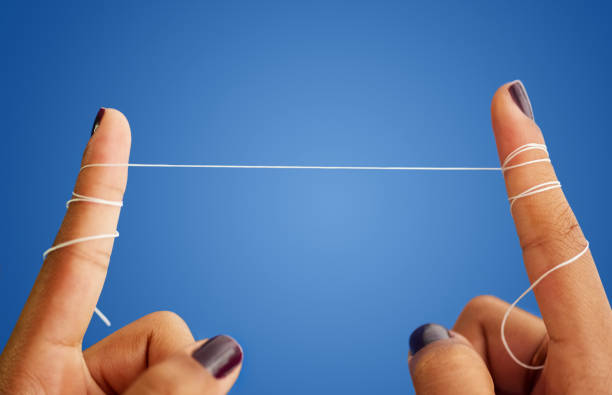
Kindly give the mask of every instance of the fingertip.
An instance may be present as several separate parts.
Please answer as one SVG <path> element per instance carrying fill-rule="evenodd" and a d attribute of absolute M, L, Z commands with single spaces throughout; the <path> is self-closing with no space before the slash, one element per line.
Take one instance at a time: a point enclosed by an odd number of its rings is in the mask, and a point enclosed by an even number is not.
<path fill-rule="evenodd" d="M 114 120 L 114 121 L 122 124 L 122 126 L 127 127 L 128 130 L 129 128 L 129 122 L 126 117 L 121 111 L 114 108 L 110 108 L 106 107 L 104 108 L 105 112 L 105 117 L 108 117 Z"/>
<path fill-rule="evenodd" d="M 128 145 L 131 141 L 131 131 L 129 122 L 124 114 L 119 110 L 112 108 L 107 108 L 101 107 L 97 114 L 92 131 L 92 138 L 101 139 L 100 135 L 106 137 L 122 138 L 124 143 L 127 141 Z"/>
<path fill-rule="evenodd" d="M 124 114 L 117 110 L 112 108 L 101 108 L 97 114 L 92 128 L 91 137 L 89 141 L 83 157 L 82 165 L 93 163 L 128 163 L 129 155 L 131 144 L 131 131 L 129 123 Z"/>
<path fill-rule="evenodd" d="M 426 324 L 416 329 L 411 336 L 411 342 L 413 343 L 415 334 L 420 332 L 430 332 L 424 336 L 430 338 L 420 347 L 415 347 L 412 343 L 408 355 L 408 360 L 409 366 L 416 365 L 422 362 L 420 358 L 429 358 L 427 357 L 422 357 L 427 354 L 434 355 L 450 347 L 461 345 L 473 349 L 472 343 L 462 335 L 455 331 L 446 329 L 440 325 L 434 324 Z M 423 331 L 422 328 L 431 328 L 426 331 Z"/>
<path fill-rule="evenodd" d="M 228 335 L 219 335 L 214 337 L 201 340 L 196 342 L 189 350 L 189 354 L 192 360 L 202 367 L 208 379 L 210 386 L 207 393 L 227 393 L 233 386 L 240 374 L 244 359 L 244 354 L 242 346 L 232 337 Z"/>
<path fill-rule="evenodd" d="M 423 348 L 432 343 L 442 340 L 450 338 L 449 330 L 441 325 L 433 323 L 427 323 L 416 328 L 412 333 L 409 340 L 410 350 L 411 354 L 415 354 Z"/>
<path fill-rule="evenodd" d="M 504 84 L 498 88 L 493 97 L 491 105 L 491 110 L 492 120 L 495 128 L 497 122 L 501 121 L 525 124 L 530 124 L 534 123 L 533 119 L 528 115 L 533 113 L 531 106 L 531 102 L 528 97 L 523 83 L 519 80 L 515 80 Z"/>
<path fill-rule="evenodd" d="M 519 79 L 506 83 L 498 88 L 493 97 L 491 105 L 491 119 L 500 158 L 504 158 L 517 147 L 529 143 L 533 143 L 544 144 L 544 138 L 539 128 L 533 119 L 533 112 L 527 91 L 523 83 Z"/>
<path fill-rule="evenodd" d="M 218 335 L 206 341 L 191 353 L 191 356 L 203 367 L 217 379 L 223 379 L 227 376 L 237 377 L 239 371 L 243 361 L 243 349 L 237 341 L 228 335 Z"/>

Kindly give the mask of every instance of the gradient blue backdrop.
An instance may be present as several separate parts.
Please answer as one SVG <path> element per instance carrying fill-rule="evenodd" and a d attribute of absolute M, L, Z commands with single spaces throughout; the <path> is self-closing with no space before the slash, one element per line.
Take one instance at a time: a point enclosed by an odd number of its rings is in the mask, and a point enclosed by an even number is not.
<path fill-rule="evenodd" d="M 5 1 L 0 12 L 3 211 L 0 269 L 0 345 L 6 342 L 64 213 L 97 107 L 117 107 L 130 119 L 133 135 L 132 161 L 150 163 L 498 166 L 489 117 L 490 100 L 498 85 L 517 78 L 524 80 L 566 192 L 590 242 L 604 282 L 610 288 L 609 179 L 611 56 L 610 7 L 604 4 L 576 5 L 566 2 L 331 2 L 102 2 L 59 4 Z M 392 393 L 412 393 L 406 360 L 410 332 L 428 320 L 451 326 L 465 303 L 475 295 L 489 293 L 511 301 L 528 285 L 500 173 L 317 172 L 313 171 L 132 169 L 109 275 L 98 306 L 114 321 L 110 330 L 94 317 L 86 337 L 86 346 L 151 311 L 173 309 L 188 322 L 196 338 L 231 333 L 245 348 L 245 364 L 233 394 Z M 522 305 L 537 312 L 533 298 Z"/>

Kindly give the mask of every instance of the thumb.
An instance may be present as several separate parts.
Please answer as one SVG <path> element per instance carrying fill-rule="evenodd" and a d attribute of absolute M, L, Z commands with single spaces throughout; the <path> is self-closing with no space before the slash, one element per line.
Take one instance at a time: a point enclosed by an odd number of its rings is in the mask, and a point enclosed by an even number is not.
<path fill-rule="evenodd" d="M 243 353 L 239 344 L 229 336 L 221 335 L 195 345 L 186 353 L 179 354 L 153 366 L 144 372 L 128 389 L 124 394 L 133 395 L 191 394 L 217 395 L 226 394 L 231 389 L 239 374 L 242 363 Z"/>
<path fill-rule="evenodd" d="M 493 381 L 486 365 L 482 358 L 466 339 L 462 336 L 436 324 L 425 324 L 414 331 L 410 338 L 410 348 L 409 365 L 414 387 L 418 395 L 448 395 L 452 394 L 491 395 L 495 394 Z"/>

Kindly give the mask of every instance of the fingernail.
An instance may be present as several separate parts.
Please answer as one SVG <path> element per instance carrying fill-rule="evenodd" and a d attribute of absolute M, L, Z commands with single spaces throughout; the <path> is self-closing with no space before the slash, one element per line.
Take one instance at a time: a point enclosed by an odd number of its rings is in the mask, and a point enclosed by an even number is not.
<path fill-rule="evenodd" d="M 509 92 L 515 103 L 521 110 L 528 117 L 533 120 L 534 118 L 532 107 L 528 96 L 525 88 L 521 81 L 517 80 L 511 84 L 508 88 Z"/>
<path fill-rule="evenodd" d="M 97 114 L 93 124 L 91 132 L 91 137 L 94 134 L 101 122 L 105 112 L 105 110 L 104 108 L 100 108 Z"/>
<path fill-rule="evenodd" d="M 227 375 L 239 365 L 243 357 L 242 349 L 235 340 L 228 336 L 224 335 L 219 335 L 209 340 L 191 355 L 217 379 L 221 379 Z"/>
<path fill-rule="evenodd" d="M 409 344 L 410 342 L 410 350 L 412 354 L 416 353 L 424 347 L 436 341 L 450 338 L 449 331 L 444 327 L 440 325 L 432 323 L 430 323 L 421 326 L 414 330 L 410 337 Z"/>

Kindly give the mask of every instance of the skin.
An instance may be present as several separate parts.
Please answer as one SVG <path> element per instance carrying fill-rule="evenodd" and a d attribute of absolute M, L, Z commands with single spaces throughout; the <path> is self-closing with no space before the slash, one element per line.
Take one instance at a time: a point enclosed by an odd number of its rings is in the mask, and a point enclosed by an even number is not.
<path fill-rule="evenodd" d="M 223 379 L 217 379 L 191 357 L 191 353 L 206 341 L 196 342 L 184 321 L 172 312 L 157 312 L 144 317 L 119 330 L 86 350 L 82 350 L 83 337 L 91 318 L 105 279 L 114 240 L 106 239 L 81 243 L 55 251 L 48 256 L 43 265 L 15 328 L 0 357 L 0 394 L 94 394 L 115 393 L 138 394 L 200 394 L 215 395 L 228 393 L 239 373 L 240 365 Z M 131 138 L 129 123 L 119 111 L 107 109 L 99 126 L 87 145 L 83 156 L 82 165 L 90 163 L 128 163 Z M 112 232 L 116 229 L 120 208 L 84 203 L 70 205 L 54 244 L 79 237 Z M 91 168 L 80 172 L 74 191 L 81 194 L 114 201 L 122 200 L 127 180 L 127 168 Z"/>
<path fill-rule="evenodd" d="M 239 373 L 240 366 L 219 381 L 189 355 L 207 340 L 195 342 L 188 327 L 181 318 L 171 312 L 157 312 L 144 317 L 121 329 L 83 352 L 82 341 L 103 285 L 114 240 L 105 239 L 80 243 L 54 252 L 46 259 L 12 335 L 0 357 L 0 393 L 39 394 L 69 393 L 186 394 L 224 394 L 231 388 Z M 590 251 L 578 261 L 552 274 L 534 290 L 544 320 L 518 309 L 514 310 L 507 326 L 507 338 L 518 358 L 532 364 L 546 364 L 541 372 L 526 371 L 512 361 L 502 346 L 499 331 L 501 320 L 508 304 L 492 296 L 479 296 L 468 303 L 454 326 L 451 338 L 431 343 L 409 358 L 410 371 L 417 394 L 612 394 L 612 312 Z M 513 213 L 528 275 L 532 282 L 549 268 L 577 254 L 587 243 L 561 190 L 557 189 L 516 201 Z M 496 92 L 492 105 L 492 120 L 499 154 L 502 161 L 514 148 L 527 143 L 544 143 L 543 137 L 537 125 L 515 106 L 505 84 Z M 86 147 L 82 163 L 128 163 L 131 140 L 128 122 L 119 111 L 107 109 L 102 122 Z M 56 243 L 87 235 L 113 232 L 117 226 L 119 208 L 92 204 L 72 204 L 69 209 L 56 239 Z M 80 173 L 75 188 L 76 192 L 109 200 L 121 201 L 127 180 L 127 168 L 91 168 Z M 551 164 L 542 164 L 509 170 L 505 175 L 508 194 L 512 196 L 535 184 L 557 179 Z M 541 158 L 541 152 L 530 151 L 520 155 L 519 161 Z"/>
<path fill-rule="evenodd" d="M 435 341 L 409 357 L 409 367 L 417 394 L 612 394 L 612 311 L 592 256 L 589 252 L 576 262 L 553 273 L 533 290 L 542 314 L 543 320 L 519 309 L 513 310 L 506 328 L 508 342 L 519 359 L 532 365 L 546 365 L 542 371 L 526 370 L 513 362 L 502 345 L 499 326 L 509 304 L 492 296 L 479 296 L 469 302 L 458 318 L 449 339 Z M 517 201 L 512 211 L 528 277 L 532 282 L 550 268 L 574 256 L 584 248 L 586 241 L 562 190 L 556 189 Z M 527 143 L 544 143 L 543 136 L 538 126 L 515 105 L 507 89 L 508 83 L 497 90 L 492 102 L 492 120 L 500 162 L 515 148 Z M 508 196 L 513 196 L 536 184 L 557 179 L 551 163 L 540 163 L 507 171 L 505 179 Z M 546 157 L 541 152 L 530 151 L 520 155 L 515 163 Z"/>

